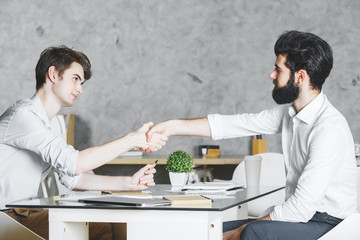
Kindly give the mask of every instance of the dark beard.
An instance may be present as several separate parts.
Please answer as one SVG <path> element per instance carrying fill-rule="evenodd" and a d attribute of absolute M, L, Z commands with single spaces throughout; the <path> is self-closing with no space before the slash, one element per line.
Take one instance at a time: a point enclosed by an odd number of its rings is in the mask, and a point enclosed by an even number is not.
<path fill-rule="evenodd" d="M 291 74 L 291 76 L 286 86 L 279 88 L 275 86 L 272 93 L 272 96 L 274 100 L 277 104 L 285 104 L 290 103 L 297 99 L 299 95 L 299 86 L 296 86 L 295 83 L 295 79 L 294 74 Z"/>

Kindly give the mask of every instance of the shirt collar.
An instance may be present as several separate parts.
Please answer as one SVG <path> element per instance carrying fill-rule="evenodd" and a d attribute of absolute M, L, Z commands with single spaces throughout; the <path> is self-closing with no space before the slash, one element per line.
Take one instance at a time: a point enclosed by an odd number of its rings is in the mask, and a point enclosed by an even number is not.
<path fill-rule="evenodd" d="M 317 113 L 320 109 L 323 104 L 324 100 L 325 100 L 325 96 L 322 91 L 321 91 L 319 95 L 314 99 L 298 113 L 296 115 L 296 112 L 293 106 L 292 105 L 289 109 L 289 114 L 291 118 L 295 117 L 304 122 L 307 124 L 309 124 L 313 121 L 316 116 Z"/>
<path fill-rule="evenodd" d="M 35 93 L 31 99 L 33 105 L 37 110 L 37 114 L 44 123 L 45 123 L 46 127 L 49 127 L 50 125 L 50 123 L 47 114 L 43 105 L 38 95 Z"/>

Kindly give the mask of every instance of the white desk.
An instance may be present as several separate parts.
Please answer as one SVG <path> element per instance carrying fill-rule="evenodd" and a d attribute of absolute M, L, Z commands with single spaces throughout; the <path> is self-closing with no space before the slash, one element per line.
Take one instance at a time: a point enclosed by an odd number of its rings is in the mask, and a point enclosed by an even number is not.
<path fill-rule="evenodd" d="M 20 207 L 49 208 L 49 236 L 51 240 L 70 239 L 78 239 L 76 240 L 88 239 L 88 226 L 87 222 L 102 222 L 123 223 L 127 223 L 127 240 L 149 239 L 166 240 L 170 239 L 174 240 L 181 239 L 217 240 L 222 239 L 222 212 L 233 207 L 282 189 L 284 187 L 262 187 L 258 189 L 243 190 L 236 193 L 234 198 L 228 199 L 215 199 L 212 206 L 207 208 L 175 207 L 169 206 L 147 207 L 138 207 L 115 205 L 107 205 L 87 204 L 72 202 L 54 202 L 53 198 L 36 199 L 9 204 L 6 207 Z M 153 195 L 162 195 L 166 189 L 170 189 L 171 186 L 166 184 L 160 184 L 150 189 Z"/>

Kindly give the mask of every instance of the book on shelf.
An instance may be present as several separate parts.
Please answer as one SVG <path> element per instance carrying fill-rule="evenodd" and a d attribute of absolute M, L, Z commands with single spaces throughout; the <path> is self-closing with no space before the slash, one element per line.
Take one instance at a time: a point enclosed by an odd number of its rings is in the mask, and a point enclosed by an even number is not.
<path fill-rule="evenodd" d="M 122 157 L 131 157 L 142 156 L 143 154 L 143 152 L 139 150 L 131 150 L 129 151 L 124 153 L 119 156 Z"/>
<path fill-rule="evenodd" d="M 170 200 L 173 206 L 182 205 L 186 206 L 187 205 L 211 205 L 212 201 L 211 199 L 198 195 L 194 196 L 180 195 L 167 195 L 169 196 L 164 196 L 163 199 L 168 200 Z"/>

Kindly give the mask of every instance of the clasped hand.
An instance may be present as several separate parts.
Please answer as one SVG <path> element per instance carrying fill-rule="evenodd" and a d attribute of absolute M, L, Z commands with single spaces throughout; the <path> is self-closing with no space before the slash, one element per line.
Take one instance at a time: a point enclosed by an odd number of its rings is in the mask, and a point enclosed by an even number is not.
<path fill-rule="evenodd" d="M 160 149 L 165 145 L 168 138 L 165 134 L 159 133 L 158 132 L 153 134 L 151 139 L 149 142 L 147 139 L 146 133 L 150 130 L 153 125 L 154 125 L 153 122 L 149 122 L 145 124 L 141 127 L 141 128 L 134 132 L 129 134 L 135 139 L 135 144 L 134 149 L 140 148 L 142 151 L 146 149 L 150 150 L 147 152 L 151 152 L 156 151 Z"/>
<path fill-rule="evenodd" d="M 154 178 L 154 174 L 156 173 L 156 169 L 155 168 L 156 164 L 148 164 L 142 168 L 132 176 L 130 182 L 130 187 L 128 187 L 132 190 L 142 190 L 155 185 Z"/>

